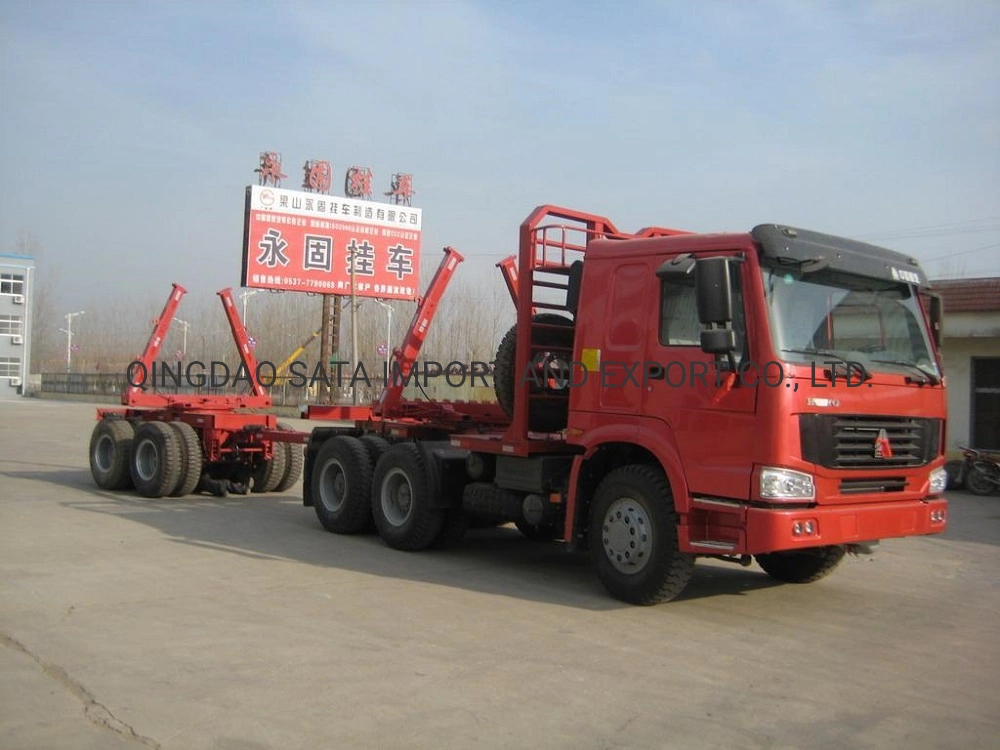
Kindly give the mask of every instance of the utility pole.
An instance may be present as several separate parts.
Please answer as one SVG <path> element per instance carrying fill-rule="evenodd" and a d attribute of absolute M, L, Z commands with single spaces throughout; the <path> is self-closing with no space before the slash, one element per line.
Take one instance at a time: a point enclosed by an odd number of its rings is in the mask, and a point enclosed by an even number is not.
<path fill-rule="evenodd" d="M 357 307 L 355 277 L 355 270 L 356 260 L 355 256 L 356 248 L 350 248 L 351 307 L 352 349 L 352 359 L 351 368 L 352 378 L 358 362 L 358 342 L 357 319 Z M 352 404 L 357 406 L 358 402 L 357 390 L 353 381 L 351 386 L 352 400 Z"/>
<path fill-rule="evenodd" d="M 322 310 L 320 356 L 320 360 L 324 373 L 329 374 L 331 354 L 331 318 L 330 314 L 331 302 L 331 294 L 322 294 Z M 317 397 L 318 403 L 329 403 L 330 389 L 325 381 L 320 381 Z"/>
<path fill-rule="evenodd" d="M 72 340 L 73 336 L 72 329 L 72 322 L 73 318 L 85 314 L 85 311 L 81 311 L 70 313 L 64 316 L 67 321 L 67 325 L 66 329 L 62 329 L 67 335 L 66 360 L 66 365 L 67 373 L 71 372 Z"/>
<path fill-rule="evenodd" d="M 186 350 L 188 331 L 190 323 L 175 317 L 172 319 L 177 322 L 183 326 L 183 333 L 182 356 L 186 358 Z"/>
<path fill-rule="evenodd" d="M 393 308 L 388 304 L 376 298 L 375 301 L 387 311 L 387 334 L 385 343 L 386 349 L 385 359 L 386 387 L 388 386 L 391 375 L 390 367 L 392 352 L 391 340 L 392 336 L 392 322 Z"/>

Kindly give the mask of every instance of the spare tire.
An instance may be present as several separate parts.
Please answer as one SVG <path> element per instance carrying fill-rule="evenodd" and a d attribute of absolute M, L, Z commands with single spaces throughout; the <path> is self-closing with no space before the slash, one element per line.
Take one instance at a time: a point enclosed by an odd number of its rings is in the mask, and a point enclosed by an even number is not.
<path fill-rule="evenodd" d="M 554 358 L 568 363 L 572 356 L 574 330 L 572 320 L 556 314 L 547 313 L 534 316 L 532 321 L 559 328 L 535 328 L 533 332 L 533 348 L 547 346 L 553 349 L 536 351 L 533 360 L 533 365 L 537 370 L 537 379 L 526 383 L 531 393 L 562 397 L 535 400 L 529 404 L 528 430 L 540 432 L 554 432 L 565 428 L 567 421 L 569 392 L 568 385 L 548 382 L 540 375 L 547 364 L 552 367 Z M 515 387 L 521 383 L 524 373 L 516 372 L 516 354 L 517 324 L 505 334 L 498 348 L 495 360 L 494 388 L 498 403 L 507 415 L 512 417 L 514 412 Z"/>

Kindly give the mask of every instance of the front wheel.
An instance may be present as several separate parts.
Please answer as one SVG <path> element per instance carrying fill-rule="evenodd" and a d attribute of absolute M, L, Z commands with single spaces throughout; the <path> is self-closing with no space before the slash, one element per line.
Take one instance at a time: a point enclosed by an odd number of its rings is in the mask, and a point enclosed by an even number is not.
<path fill-rule="evenodd" d="M 838 566 L 845 556 L 846 547 L 839 545 L 798 550 L 755 555 L 756 561 L 766 573 L 777 580 L 788 583 L 811 583 L 828 575 Z"/>
<path fill-rule="evenodd" d="M 610 593 L 617 598 L 633 604 L 648 605 L 671 600 L 681 593 L 693 575 L 694 557 L 680 552 L 677 533 L 678 519 L 667 479 L 659 468 L 647 465 L 629 465 L 610 472 L 598 486 L 591 504 L 589 532 L 589 547 L 598 577 Z"/>
<path fill-rule="evenodd" d="M 965 486 L 972 493 L 978 495 L 988 495 L 1000 488 L 1000 471 L 990 463 L 983 461 L 976 461 L 969 466 L 965 479 Z"/>

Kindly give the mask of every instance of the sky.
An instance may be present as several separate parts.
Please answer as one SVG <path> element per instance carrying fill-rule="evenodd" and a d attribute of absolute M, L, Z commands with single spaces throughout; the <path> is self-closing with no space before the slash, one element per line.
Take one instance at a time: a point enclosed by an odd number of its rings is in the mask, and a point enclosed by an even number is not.
<path fill-rule="evenodd" d="M 493 263 L 516 249 L 518 223 L 538 204 L 556 204 L 607 216 L 623 231 L 653 224 L 703 231 L 746 231 L 758 223 L 779 222 L 874 242 L 919 257 L 932 277 L 1000 275 L 1000 4 L 985 1 L 757 2 L 475 2 L 468 0 L 280 2 L 38 2 L 0 4 L 0 137 L 5 163 L 0 186 L 0 252 L 16 252 L 18 235 L 30 234 L 40 244 L 39 271 L 53 279 L 59 306 L 67 311 L 126 295 L 165 299 L 172 281 L 204 295 L 240 282 L 245 186 L 254 181 L 259 151 L 280 151 L 290 177 L 307 158 L 332 161 L 337 186 L 353 163 L 373 167 L 376 191 L 388 190 L 392 172 L 412 172 L 423 219 L 423 267 L 425 283 L 447 244 L 468 257 L 460 273 L 502 283 Z"/>

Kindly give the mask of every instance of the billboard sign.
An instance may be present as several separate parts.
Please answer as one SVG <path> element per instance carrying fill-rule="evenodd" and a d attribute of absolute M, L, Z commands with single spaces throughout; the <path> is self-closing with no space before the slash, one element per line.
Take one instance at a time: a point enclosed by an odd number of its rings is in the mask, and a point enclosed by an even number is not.
<path fill-rule="evenodd" d="M 246 287 L 343 295 L 351 294 L 351 264 L 353 259 L 355 292 L 360 296 L 412 300 L 418 296 L 420 243 L 422 216 L 419 208 L 256 185 L 247 188 L 246 199 L 242 285 Z"/>

